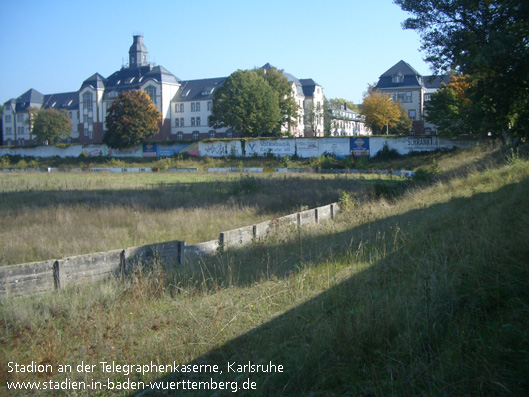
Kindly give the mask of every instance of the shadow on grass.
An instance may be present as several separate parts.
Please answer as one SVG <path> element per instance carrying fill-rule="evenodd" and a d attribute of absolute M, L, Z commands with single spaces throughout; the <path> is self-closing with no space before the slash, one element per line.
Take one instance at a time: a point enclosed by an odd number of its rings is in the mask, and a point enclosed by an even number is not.
<path fill-rule="evenodd" d="M 149 186 L 136 189 L 105 189 L 83 190 L 70 189 L 60 190 L 31 190 L 2 193 L 2 202 L 0 210 L 16 211 L 26 207 L 36 209 L 60 206 L 74 206 L 81 205 L 95 209 L 119 206 L 150 210 L 160 210 L 164 211 L 182 208 L 207 208 L 213 205 L 230 203 L 255 207 L 262 213 L 297 211 L 301 207 L 315 207 L 337 201 L 342 190 L 358 196 L 364 195 L 377 183 L 377 179 L 353 178 L 340 175 L 324 176 L 309 179 L 290 175 L 283 178 L 266 178 L 245 174 L 226 181 L 196 182 L 178 182 L 176 176 L 174 182 L 153 184 Z M 406 182 L 399 177 L 384 182 L 393 185 L 401 185 Z"/>
<path fill-rule="evenodd" d="M 529 211 L 526 198 L 529 193 L 529 178 L 520 183 L 506 186 L 497 191 L 454 200 L 354 228 L 327 240 L 324 236 L 302 238 L 284 249 L 297 253 L 297 260 L 286 261 L 285 266 L 274 271 L 275 277 L 291 277 L 300 261 L 306 267 L 317 266 L 326 256 L 353 268 L 367 262 L 370 266 L 351 271 L 353 275 L 285 312 L 278 310 L 271 320 L 204 354 L 188 364 L 217 364 L 223 374 L 174 374 L 161 378 L 160 382 L 237 382 L 241 395 L 364 395 L 526 395 L 529 385 L 525 375 L 529 370 L 527 328 L 529 324 L 529 295 L 527 289 L 529 249 L 520 230 L 527 230 Z M 234 323 L 253 314 L 250 303 L 234 320 L 227 321 L 219 333 L 229 334 Z M 228 390 L 186 391 L 192 395 L 232 395 L 229 383 Z M 251 371 L 249 364 L 261 364 L 275 372 Z M 256 390 L 240 390 L 248 380 L 256 385 Z M 253 281 L 242 277 L 238 286 L 248 286 Z M 312 253 L 301 251 L 300 246 L 313 249 Z M 248 365 L 239 371 L 238 365 Z"/>

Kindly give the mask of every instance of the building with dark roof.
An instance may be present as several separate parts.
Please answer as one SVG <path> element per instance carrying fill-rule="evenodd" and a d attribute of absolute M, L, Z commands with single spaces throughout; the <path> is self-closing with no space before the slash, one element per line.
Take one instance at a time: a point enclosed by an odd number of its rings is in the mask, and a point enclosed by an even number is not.
<path fill-rule="evenodd" d="M 138 89 L 146 91 L 162 115 L 159 134 L 149 140 L 157 141 L 164 140 L 218 138 L 236 137 L 237 133 L 228 129 L 213 129 L 208 126 L 208 119 L 211 113 L 214 91 L 223 84 L 227 77 L 183 81 L 164 67 L 148 63 L 148 50 L 144 43 L 142 35 L 134 35 L 132 44 L 129 50 L 129 63 L 106 78 L 98 73 L 92 75 L 82 82 L 80 89 L 75 92 L 44 95 L 34 89 L 30 89 L 19 97 L 6 102 L 3 109 L 3 143 L 9 145 L 29 145 L 35 143 L 27 120 L 29 107 L 38 108 L 51 108 L 67 111 L 72 123 L 72 137 L 68 140 L 73 143 L 101 143 L 105 132 L 105 120 L 107 111 L 120 92 Z M 296 126 L 290 126 L 292 136 L 323 136 L 323 88 L 312 79 L 298 79 L 287 73 L 283 73 L 292 84 L 293 95 L 299 106 L 299 118 Z M 321 117 L 311 118 L 308 123 L 308 115 L 318 115 L 321 110 Z M 266 70 L 273 66 L 268 64 L 262 67 Z"/>
<path fill-rule="evenodd" d="M 381 75 L 377 84 L 373 89 L 382 91 L 389 94 L 393 100 L 400 102 L 413 122 L 413 131 L 410 133 L 419 134 L 425 134 L 435 133 L 437 129 L 435 125 L 428 123 L 424 120 L 424 105 L 430 98 L 431 94 L 442 88 L 442 84 L 448 84 L 449 80 L 449 75 L 429 76 L 423 76 L 419 73 L 409 64 L 401 60 Z"/>

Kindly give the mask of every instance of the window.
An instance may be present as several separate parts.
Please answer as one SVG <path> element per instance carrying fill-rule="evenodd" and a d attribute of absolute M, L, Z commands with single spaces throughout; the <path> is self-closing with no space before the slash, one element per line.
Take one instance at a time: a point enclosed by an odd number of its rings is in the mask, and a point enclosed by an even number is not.
<path fill-rule="evenodd" d="M 192 127 L 196 126 L 196 121 L 195 117 L 192 117 L 191 120 L 191 125 Z"/>
<path fill-rule="evenodd" d="M 23 122 L 24 120 L 24 115 L 22 114 L 17 114 L 17 122 Z"/>
<path fill-rule="evenodd" d="M 409 118 L 413 120 L 415 120 L 416 116 L 416 111 L 414 110 L 409 110 L 408 113 Z"/>
<path fill-rule="evenodd" d="M 150 86 L 146 88 L 146 92 L 150 97 L 152 101 L 155 105 L 157 105 L 156 92 L 156 87 Z"/>
<path fill-rule="evenodd" d="M 17 134 L 21 135 L 24 134 L 24 127 L 17 127 Z"/>
<path fill-rule="evenodd" d="M 179 131 L 177 134 L 177 139 L 179 140 L 183 140 L 183 132 Z"/>
<path fill-rule="evenodd" d="M 430 101 L 431 97 L 431 94 L 425 94 L 424 97 L 424 102 Z"/>
<path fill-rule="evenodd" d="M 228 138 L 232 138 L 232 133 L 230 130 L 228 133 L 227 131 L 227 136 Z"/>
<path fill-rule="evenodd" d="M 191 111 L 194 112 L 199 112 L 200 110 L 200 102 L 194 102 L 192 103 L 191 104 Z"/>
<path fill-rule="evenodd" d="M 399 74 L 392 76 L 392 83 L 403 83 L 404 76 L 403 75 L 399 73 Z"/>
<path fill-rule="evenodd" d="M 390 95 L 391 98 L 393 102 L 396 102 L 397 99 L 396 94 L 395 92 L 391 92 Z"/>
<path fill-rule="evenodd" d="M 180 118 L 180 127 L 184 127 L 184 118 Z"/>
<path fill-rule="evenodd" d="M 194 140 L 198 140 L 199 138 L 199 133 L 198 131 L 194 131 L 193 134 L 193 138 Z"/>
<path fill-rule="evenodd" d="M 404 92 L 399 92 L 398 91 L 397 96 L 398 101 L 402 103 L 403 101 L 404 103 Z"/>
<path fill-rule="evenodd" d="M 411 103 L 412 101 L 412 93 L 413 92 L 409 91 L 407 92 L 406 93 L 406 98 L 405 102 L 407 103 Z"/>
<path fill-rule="evenodd" d="M 11 115 L 6 115 L 5 118 L 5 122 L 7 123 L 11 123 Z"/>
<path fill-rule="evenodd" d="M 6 127 L 5 130 L 6 135 L 12 135 L 12 127 Z"/>
<path fill-rule="evenodd" d="M 211 130 L 210 133 L 210 138 L 215 138 L 215 134 L 216 134 L 214 130 Z"/>
<path fill-rule="evenodd" d="M 196 126 L 200 126 L 201 124 L 201 122 L 200 117 L 196 117 Z"/>
<path fill-rule="evenodd" d="M 92 103 L 93 97 L 92 93 L 88 92 L 87 92 L 83 94 L 83 109 L 88 110 L 92 110 Z"/>
<path fill-rule="evenodd" d="M 208 101 L 207 104 L 207 110 L 210 111 L 212 110 L 212 101 Z"/>
<path fill-rule="evenodd" d="M 183 114 L 184 110 L 184 104 L 180 104 L 180 112 L 182 112 Z"/>

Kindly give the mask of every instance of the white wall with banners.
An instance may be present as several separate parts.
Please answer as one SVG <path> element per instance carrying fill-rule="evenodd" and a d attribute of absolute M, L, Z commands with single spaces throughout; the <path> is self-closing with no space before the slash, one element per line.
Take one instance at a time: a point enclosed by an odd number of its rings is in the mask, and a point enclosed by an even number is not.
<path fill-rule="evenodd" d="M 264 157 L 270 155 L 278 157 L 297 155 L 302 158 L 316 157 L 328 154 L 341 158 L 351 155 L 356 157 L 365 156 L 373 157 L 386 146 L 390 149 L 395 149 L 399 153 L 404 155 L 414 151 L 431 151 L 440 149 L 465 148 L 473 147 L 480 144 L 478 140 L 466 140 L 435 136 L 407 136 L 403 137 L 371 136 L 366 137 L 308 138 L 276 139 L 246 139 L 195 141 L 166 142 L 162 143 L 148 143 L 128 149 L 112 149 L 100 144 L 84 145 L 52 146 L 22 147 L 6 147 L 0 148 L 0 156 L 7 155 L 18 155 L 24 157 L 76 157 L 83 156 L 90 157 L 105 156 L 122 158 L 127 157 L 170 157 L 177 154 L 186 154 L 191 156 L 230 157 Z"/>

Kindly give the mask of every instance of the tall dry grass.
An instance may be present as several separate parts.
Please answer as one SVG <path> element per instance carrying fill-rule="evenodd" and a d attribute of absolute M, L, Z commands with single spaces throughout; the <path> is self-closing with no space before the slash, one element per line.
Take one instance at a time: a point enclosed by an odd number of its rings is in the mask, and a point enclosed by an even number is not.
<path fill-rule="evenodd" d="M 156 266 L 138 271 L 121 283 L 116 280 L 33 298 L 4 300 L 0 305 L 2 327 L 0 380 L 64 378 L 60 373 L 39 376 L 6 373 L 6 360 L 57 364 L 116 360 L 120 363 L 213 363 L 226 368 L 226 361 L 283 364 L 285 373 L 241 373 L 239 381 L 251 376 L 261 395 L 526 395 L 529 388 L 525 375 L 528 369 L 527 340 L 529 297 L 527 293 L 529 251 L 525 242 L 529 215 L 529 162 L 520 158 L 484 170 L 466 171 L 457 177 L 439 179 L 434 184 L 411 187 L 402 196 L 355 203 L 352 210 L 324 228 L 280 233 L 267 243 L 245 250 L 226 253 L 210 261 L 200 261 L 169 273 Z M 103 379 L 109 376 L 98 370 L 89 377 Z M 225 373 L 216 379 L 235 381 L 236 377 Z M 112 381 L 125 381 L 121 374 L 111 374 Z M 150 374 L 138 379 L 149 381 L 160 377 Z M 83 380 L 88 374 L 72 374 L 72 378 Z"/>

